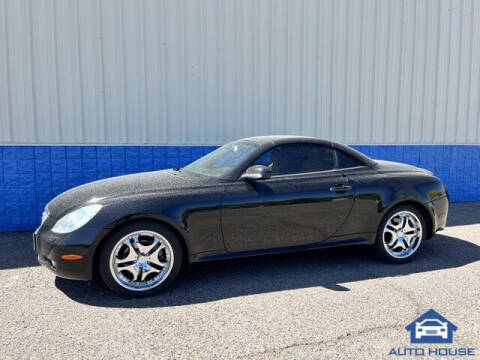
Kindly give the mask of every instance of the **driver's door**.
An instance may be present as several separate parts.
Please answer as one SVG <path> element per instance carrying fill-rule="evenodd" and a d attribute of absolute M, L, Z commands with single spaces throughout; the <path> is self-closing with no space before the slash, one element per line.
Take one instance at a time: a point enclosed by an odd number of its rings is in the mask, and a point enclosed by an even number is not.
<path fill-rule="evenodd" d="M 334 170 L 333 149 L 320 144 L 294 144 L 280 145 L 270 150 L 251 164 L 272 165 L 272 178 L 263 180 L 253 181 L 239 180 L 227 186 L 221 209 L 222 228 L 225 244 L 228 251 L 235 252 L 309 244 L 326 240 L 340 227 L 348 216 L 353 204 L 353 186 L 340 170 Z"/>

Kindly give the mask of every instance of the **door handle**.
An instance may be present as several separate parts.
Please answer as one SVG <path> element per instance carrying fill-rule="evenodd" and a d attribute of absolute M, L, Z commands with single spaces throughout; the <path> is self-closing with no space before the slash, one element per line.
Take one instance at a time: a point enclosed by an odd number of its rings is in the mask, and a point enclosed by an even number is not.
<path fill-rule="evenodd" d="M 343 192 L 348 191 L 352 189 L 352 186 L 348 185 L 338 184 L 340 185 L 337 185 L 330 187 L 330 191 L 335 192 Z"/>

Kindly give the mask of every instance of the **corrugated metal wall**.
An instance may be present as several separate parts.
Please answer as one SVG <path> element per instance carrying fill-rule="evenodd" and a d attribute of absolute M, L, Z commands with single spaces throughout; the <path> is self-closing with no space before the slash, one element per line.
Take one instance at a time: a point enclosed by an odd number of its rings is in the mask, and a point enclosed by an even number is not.
<path fill-rule="evenodd" d="M 235 138 L 259 134 L 280 133 L 314 135 L 349 143 L 480 143 L 480 1 L 468 0 L 351 1 L 219 0 L 188 1 L 88 0 L 0 0 L 0 142 L 5 143 L 216 144 Z"/>

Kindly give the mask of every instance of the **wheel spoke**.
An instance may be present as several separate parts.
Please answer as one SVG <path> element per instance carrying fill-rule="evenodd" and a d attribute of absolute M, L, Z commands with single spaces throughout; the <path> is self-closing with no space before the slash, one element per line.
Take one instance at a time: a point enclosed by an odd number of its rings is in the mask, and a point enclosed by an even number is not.
<path fill-rule="evenodd" d="M 398 238 L 392 238 L 392 240 L 391 241 L 387 243 L 387 247 L 388 246 L 393 249 L 394 248 L 397 246 L 398 242 Z"/>
<path fill-rule="evenodd" d="M 122 269 L 128 266 L 129 265 L 137 263 L 135 262 L 137 261 L 132 261 L 118 260 L 118 258 L 115 262 L 118 268 L 121 269 Z"/>
<path fill-rule="evenodd" d="M 406 246 L 406 248 L 409 248 L 410 246 L 411 238 L 410 238 L 406 236 L 404 238 L 404 242 Z"/>
<path fill-rule="evenodd" d="M 393 237 L 397 236 L 396 235 L 396 231 L 391 229 L 387 227 L 386 227 L 384 232 L 386 233 L 390 233 L 392 236 Z"/>
<path fill-rule="evenodd" d="M 132 245 L 131 241 L 128 238 L 124 243 L 125 247 L 126 245 L 128 249 L 128 253 L 126 257 L 122 259 L 116 258 L 115 261 L 118 265 L 124 263 L 133 262 L 137 260 L 138 254 L 136 250 Z"/>
<path fill-rule="evenodd" d="M 147 270 L 143 269 L 141 274 L 140 281 L 144 281 L 149 274 L 157 273 L 159 272 L 158 270 L 153 268 L 154 267 L 151 267 Z"/>
<path fill-rule="evenodd" d="M 415 228 L 410 225 L 410 221 L 412 220 L 407 219 L 405 222 L 404 227 L 403 225 L 403 230 L 406 234 L 407 233 L 411 231 L 415 231 Z"/>
<path fill-rule="evenodd" d="M 132 277 L 134 281 L 137 279 L 139 272 L 138 274 L 138 270 L 134 263 L 129 265 L 121 267 L 117 270 L 121 271 L 119 272 L 126 271 L 132 274 Z"/>
<path fill-rule="evenodd" d="M 144 269 L 142 269 L 140 277 L 140 281 L 144 281 L 147 276 L 149 273 L 150 272 Z"/>
<path fill-rule="evenodd" d="M 165 250 L 165 245 L 164 245 L 158 241 L 158 243 L 152 252 L 147 258 L 149 262 L 159 266 L 163 268 L 166 264 L 166 262 L 160 261 L 159 258 L 160 253 L 164 248 Z"/>
<path fill-rule="evenodd" d="M 406 234 L 405 236 L 405 240 L 407 244 L 408 247 L 410 247 L 412 243 L 416 236 L 414 235 L 416 234 Z"/>
<path fill-rule="evenodd" d="M 159 250 L 164 249 L 165 247 L 158 239 L 154 239 L 154 241 L 150 248 L 150 250 L 146 254 L 147 256 L 151 256 L 155 253 L 157 253 L 158 255 Z"/>
<path fill-rule="evenodd" d="M 136 247 L 141 254 L 147 254 L 150 250 L 152 246 L 153 245 L 143 245 L 139 240 L 139 236 L 137 235 L 133 237 L 134 246 Z"/>
<path fill-rule="evenodd" d="M 404 239 L 403 238 L 399 238 L 397 242 L 397 247 L 399 247 L 403 250 L 405 250 L 407 247 Z"/>
<path fill-rule="evenodd" d="M 394 219 L 392 219 L 386 224 L 386 228 L 387 228 L 391 230 L 397 230 L 398 228 L 398 224 L 393 224 L 392 220 Z"/>
<path fill-rule="evenodd" d="M 162 268 L 166 266 L 167 262 L 163 262 L 159 260 L 158 259 L 158 258 L 150 260 L 149 259 L 149 263 L 156 265 Z"/>
<path fill-rule="evenodd" d="M 393 241 L 389 247 L 393 250 L 399 247 L 399 241 L 400 241 L 399 239 L 395 239 L 395 241 Z"/>

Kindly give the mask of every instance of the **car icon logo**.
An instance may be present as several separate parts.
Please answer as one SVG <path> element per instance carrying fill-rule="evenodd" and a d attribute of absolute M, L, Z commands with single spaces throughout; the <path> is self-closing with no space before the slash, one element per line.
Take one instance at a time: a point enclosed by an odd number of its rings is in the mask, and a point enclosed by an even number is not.
<path fill-rule="evenodd" d="M 431 309 L 420 316 L 411 323 L 406 326 L 406 330 L 410 332 L 410 339 L 411 343 L 453 343 L 453 333 L 458 329 L 457 326 L 432 309 Z"/>
<path fill-rule="evenodd" d="M 448 338 L 448 322 L 442 322 L 437 319 L 425 319 L 420 322 L 416 322 L 415 334 L 415 338 L 418 339 L 431 336 L 440 336 L 443 340 Z"/>

